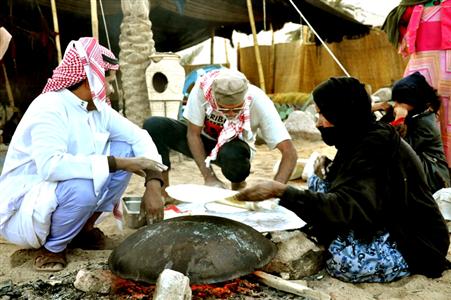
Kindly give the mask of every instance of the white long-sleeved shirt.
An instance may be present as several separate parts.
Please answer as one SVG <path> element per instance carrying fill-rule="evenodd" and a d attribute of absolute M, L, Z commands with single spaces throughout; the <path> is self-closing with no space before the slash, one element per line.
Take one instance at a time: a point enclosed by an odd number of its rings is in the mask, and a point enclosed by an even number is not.
<path fill-rule="evenodd" d="M 43 182 L 56 182 L 76 178 L 93 179 L 95 192 L 99 193 L 109 174 L 109 169 L 107 158 L 109 151 L 109 141 L 121 141 L 130 144 L 136 156 L 141 156 L 161 162 L 161 158 L 148 132 L 140 128 L 111 108 L 106 106 L 100 111 L 87 111 L 87 102 L 80 99 L 67 89 L 61 91 L 42 94 L 33 101 L 24 115 L 16 130 L 9 146 L 0 180 L 1 197 L 0 202 L 0 227 L 18 208 L 20 198 L 35 186 Z"/>

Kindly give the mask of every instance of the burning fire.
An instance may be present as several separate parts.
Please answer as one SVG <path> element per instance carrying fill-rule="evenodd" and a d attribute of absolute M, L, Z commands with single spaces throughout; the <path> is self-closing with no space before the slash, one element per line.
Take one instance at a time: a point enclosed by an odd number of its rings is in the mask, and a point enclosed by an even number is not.
<path fill-rule="evenodd" d="M 192 295 L 193 300 L 217 298 L 220 299 L 226 299 L 236 294 L 247 294 L 251 291 L 257 289 L 258 285 L 250 282 L 244 279 L 235 279 L 235 280 L 214 284 L 191 285 Z M 152 299 L 155 289 L 155 285 L 148 285 L 120 278 L 121 277 L 114 276 L 112 282 L 112 287 L 111 292 L 115 295 L 115 299 L 122 300 L 143 300 Z"/>
<path fill-rule="evenodd" d="M 115 296 L 115 299 L 122 300 L 143 300 L 152 299 L 155 288 L 155 285 L 147 285 L 135 282 L 131 280 L 123 279 L 119 277 L 113 275 L 111 291 Z"/>
<path fill-rule="evenodd" d="M 215 284 L 197 285 L 191 285 L 193 299 L 203 299 L 207 298 L 212 297 L 223 299 L 227 298 L 236 294 L 244 294 L 250 290 L 255 289 L 257 285 L 243 279 L 237 279 L 224 283 Z"/>

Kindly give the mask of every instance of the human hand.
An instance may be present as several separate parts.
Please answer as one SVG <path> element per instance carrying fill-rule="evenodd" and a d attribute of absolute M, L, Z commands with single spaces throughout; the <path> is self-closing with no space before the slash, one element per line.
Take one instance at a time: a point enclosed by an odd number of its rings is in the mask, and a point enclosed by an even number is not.
<path fill-rule="evenodd" d="M 394 108 L 394 112 L 395 120 L 389 123 L 398 131 L 398 132 L 400 136 L 404 138 L 407 134 L 407 126 L 405 123 L 405 119 L 412 108 L 413 107 L 409 105 L 404 103 L 397 103 L 396 101 Z"/>
<path fill-rule="evenodd" d="M 404 103 L 395 103 L 394 108 L 394 112 L 395 120 L 407 117 L 409 110 L 409 105 Z"/>
<path fill-rule="evenodd" d="M 382 102 L 377 102 L 372 104 L 372 111 L 387 111 L 392 107 L 388 101 L 384 101 Z"/>
<path fill-rule="evenodd" d="M 262 181 L 251 187 L 243 189 L 239 193 L 234 196 L 237 200 L 242 201 L 261 201 L 273 198 L 282 196 L 288 185 L 275 181 Z"/>
<path fill-rule="evenodd" d="M 407 125 L 403 123 L 401 123 L 399 124 L 394 126 L 394 127 L 397 131 L 399 135 L 403 138 L 407 135 Z"/>
<path fill-rule="evenodd" d="M 325 179 L 331 162 L 333 161 L 326 156 L 323 155 L 318 157 L 317 158 L 314 163 L 314 174 L 323 180 Z"/>
<path fill-rule="evenodd" d="M 147 224 L 151 224 L 159 222 L 163 220 L 164 216 L 164 202 L 161 195 L 160 188 L 160 182 L 151 182 L 146 189 L 142 198 L 142 202 L 143 208 L 146 212 Z"/>
<path fill-rule="evenodd" d="M 213 174 L 204 179 L 204 184 L 208 186 L 218 187 L 221 188 L 225 189 L 226 187 L 225 183 L 224 183 L 217 178 L 216 175 Z"/>
<path fill-rule="evenodd" d="M 134 173 L 145 178 L 146 174 L 145 170 L 149 169 L 161 172 L 167 170 L 167 166 L 163 164 L 153 160 L 143 157 L 115 157 L 117 169 Z"/>

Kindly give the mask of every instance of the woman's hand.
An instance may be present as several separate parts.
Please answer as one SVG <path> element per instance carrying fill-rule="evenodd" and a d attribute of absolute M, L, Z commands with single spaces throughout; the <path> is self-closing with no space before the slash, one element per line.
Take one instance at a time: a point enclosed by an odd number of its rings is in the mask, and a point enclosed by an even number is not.
<path fill-rule="evenodd" d="M 394 112 L 395 120 L 402 118 L 406 118 L 409 112 L 409 111 L 413 109 L 413 106 L 410 105 L 405 103 L 401 103 L 395 102 L 394 108 Z"/>
<path fill-rule="evenodd" d="M 401 103 L 395 102 L 394 108 L 394 112 L 395 120 L 389 124 L 393 125 L 398 132 L 400 136 L 404 138 L 407 134 L 407 130 L 408 130 L 407 126 L 404 121 L 408 114 L 413 108 L 414 107 L 410 105 L 405 103 Z"/>
<path fill-rule="evenodd" d="M 314 165 L 314 172 L 316 176 L 323 180 L 325 179 L 328 172 L 329 166 L 332 161 L 327 156 L 321 155 L 315 160 Z"/>
<path fill-rule="evenodd" d="M 284 192 L 288 186 L 285 184 L 275 181 L 264 181 L 260 182 L 253 186 L 242 190 L 235 196 L 236 199 L 242 201 L 261 201 L 273 198 L 281 197 Z"/>
<path fill-rule="evenodd" d="M 373 112 L 378 111 L 388 111 L 391 107 L 390 103 L 388 101 L 384 101 L 382 102 L 377 102 L 372 104 L 372 109 L 371 109 Z"/>

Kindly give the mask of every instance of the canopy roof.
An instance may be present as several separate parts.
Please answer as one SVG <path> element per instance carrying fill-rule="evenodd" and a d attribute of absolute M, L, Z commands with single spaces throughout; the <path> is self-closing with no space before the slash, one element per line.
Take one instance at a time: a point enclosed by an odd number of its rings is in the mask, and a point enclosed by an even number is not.
<path fill-rule="evenodd" d="M 49 0 L 15 0 L 13 1 L 0 1 L 0 26 L 4 26 L 14 37 L 4 58 L 10 79 L 14 84 L 16 94 L 20 94 L 16 103 L 27 103 L 41 92 L 47 78 L 51 76 L 53 68 L 58 64 L 54 37 L 52 13 Z M 233 30 L 247 33 L 251 33 L 246 0 L 151 0 L 150 15 L 156 50 L 159 52 L 178 51 L 199 43 L 209 38 L 214 30 L 216 36 L 230 38 Z M 318 0 L 293 0 L 322 38 L 329 42 L 341 41 L 343 37 L 359 37 L 368 33 L 370 28 L 358 22 L 348 15 L 333 8 Z M 56 0 L 61 45 L 63 52 L 69 42 L 82 36 L 92 35 L 91 23 L 90 0 Z M 287 22 L 301 23 L 301 19 L 288 0 L 252 0 L 257 30 L 263 29 L 263 20 L 266 19 L 267 30 L 271 25 L 275 31 L 280 28 Z M 100 1 L 102 1 L 112 50 L 115 54 L 119 54 L 118 44 L 120 33 L 120 26 L 123 18 L 120 0 L 97 0 L 99 19 L 99 37 L 101 44 L 108 45 L 101 15 Z M 265 10 L 262 2 L 266 3 Z"/>
<path fill-rule="evenodd" d="M 178 51 L 199 43 L 211 37 L 213 32 L 218 36 L 230 38 L 233 30 L 251 34 L 246 0 L 151 0 L 150 17 L 156 48 L 158 52 Z M 306 17 L 323 39 L 329 42 L 340 42 L 344 36 L 351 37 L 359 37 L 369 32 L 369 27 L 360 23 L 347 14 L 334 8 L 319 0 L 293 0 L 296 5 Z M 253 11 L 258 32 L 264 28 L 265 12 L 267 29 L 272 25 L 275 30 L 279 29 L 287 22 L 302 23 L 301 18 L 288 0 L 272 0 L 260 1 L 253 0 Z M 74 15 L 90 24 L 90 0 L 58 0 L 57 4 L 58 12 L 65 15 L 60 22 L 70 21 Z M 102 0 L 104 10 L 108 23 L 110 35 L 113 41 L 118 40 L 118 29 L 122 18 L 121 1 Z M 35 0 L 40 6 L 49 8 L 51 2 L 47 0 Z M 21 2 L 30 2 L 23 0 L 16 1 L 14 5 L 19 6 Z M 61 32 L 62 37 L 66 34 L 62 27 Z"/>

